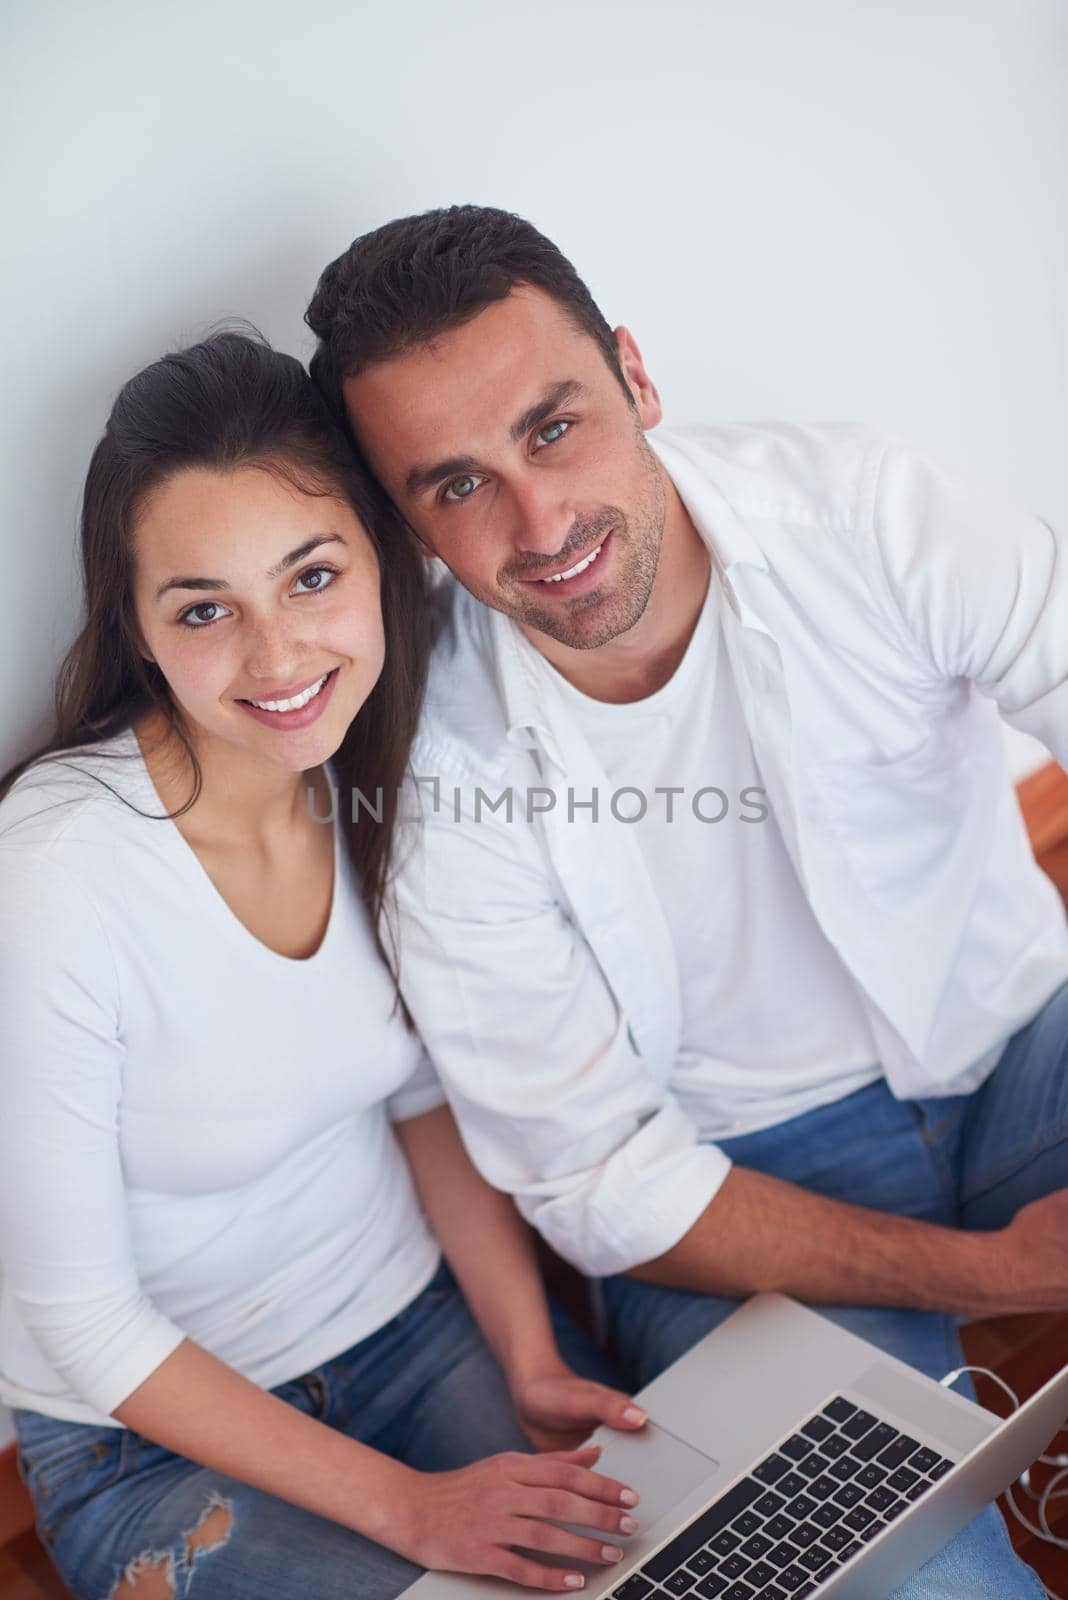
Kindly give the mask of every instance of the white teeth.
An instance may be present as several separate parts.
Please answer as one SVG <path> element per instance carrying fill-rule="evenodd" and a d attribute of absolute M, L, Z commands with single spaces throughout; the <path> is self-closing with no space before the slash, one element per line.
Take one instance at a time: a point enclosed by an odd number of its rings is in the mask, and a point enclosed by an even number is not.
<path fill-rule="evenodd" d="M 310 702 L 321 690 L 329 674 L 325 674 L 317 683 L 310 686 L 298 695 L 288 699 L 279 701 L 259 701 L 253 700 L 249 702 L 258 708 L 276 712 L 286 712 L 298 709 Z"/>
<path fill-rule="evenodd" d="M 599 555 L 603 546 L 599 545 L 585 558 L 572 568 L 566 571 L 541 580 L 544 583 L 553 583 L 572 578 L 586 569 Z"/>

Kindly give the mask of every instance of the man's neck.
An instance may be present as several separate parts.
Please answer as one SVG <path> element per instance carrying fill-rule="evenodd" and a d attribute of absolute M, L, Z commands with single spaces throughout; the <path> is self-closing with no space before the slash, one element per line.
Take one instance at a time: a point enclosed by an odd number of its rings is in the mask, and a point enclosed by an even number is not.
<path fill-rule="evenodd" d="M 711 570 L 710 554 L 673 487 L 669 486 L 664 531 L 656 574 L 647 606 L 634 626 L 605 645 L 586 651 L 573 649 L 535 629 L 519 626 L 541 655 L 580 692 L 600 701 L 621 704 L 643 700 L 669 681 L 681 661 L 694 630 L 706 596 Z"/>

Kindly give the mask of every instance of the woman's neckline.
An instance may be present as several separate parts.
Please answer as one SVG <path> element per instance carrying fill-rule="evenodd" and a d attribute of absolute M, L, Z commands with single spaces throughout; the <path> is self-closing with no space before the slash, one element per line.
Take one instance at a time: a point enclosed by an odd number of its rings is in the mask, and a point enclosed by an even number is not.
<path fill-rule="evenodd" d="M 254 948 L 271 965 L 295 972 L 307 972 L 315 969 L 322 963 L 333 940 L 339 917 L 339 894 L 343 868 L 340 849 L 339 829 L 336 820 L 324 820 L 316 825 L 329 827 L 332 835 L 332 877 L 330 905 L 322 937 L 317 947 L 306 956 L 290 956 L 273 948 L 248 927 L 218 887 L 197 851 L 172 816 L 165 814 L 168 809 L 159 792 L 135 730 L 131 725 L 121 737 L 129 742 L 138 770 L 145 796 L 153 800 L 158 816 L 155 825 L 165 827 L 178 857 L 193 869 L 197 883 L 207 902 L 213 906 L 218 924 L 248 948 Z"/>

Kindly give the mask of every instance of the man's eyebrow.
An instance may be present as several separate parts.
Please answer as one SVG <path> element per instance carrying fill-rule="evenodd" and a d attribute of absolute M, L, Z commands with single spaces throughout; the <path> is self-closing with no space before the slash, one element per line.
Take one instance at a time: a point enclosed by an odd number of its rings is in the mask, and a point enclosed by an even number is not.
<path fill-rule="evenodd" d="M 576 380 L 563 380 L 552 387 L 540 400 L 536 402 L 511 426 L 510 435 L 513 442 L 518 442 L 553 413 L 570 401 L 583 395 L 584 391 L 582 384 Z"/>
<path fill-rule="evenodd" d="M 515 421 L 508 432 L 512 442 L 518 442 L 559 408 L 586 393 L 579 380 L 569 379 L 558 382 Z M 441 481 L 476 471 L 478 466 L 476 459 L 470 456 L 455 456 L 431 464 L 416 466 L 406 475 L 405 486 L 408 495 L 415 497 Z"/>
<path fill-rule="evenodd" d="M 345 543 L 341 535 L 334 531 L 313 536 L 291 551 L 267 571 L 266 577 L 275 578 L 298 563 L 314 550 L 325 544 L 336 542 Z M 158 601 L 167 591 L 174 589 L 186 589 L 198 591 L 208 591 L 227 590 L 227 580 L 205 577 L 185 576 L 168 579 L 157 588 L 155 597 Z"/>

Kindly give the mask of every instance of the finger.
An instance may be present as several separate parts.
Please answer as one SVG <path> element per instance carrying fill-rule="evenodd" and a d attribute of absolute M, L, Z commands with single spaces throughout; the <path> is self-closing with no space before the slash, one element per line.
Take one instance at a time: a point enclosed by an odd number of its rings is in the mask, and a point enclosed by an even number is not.
<path fill-rule="evenodd" d="M 639 1523 L 615 1502 L 611 1504 L 589 1498 L 561 1488 L 526 1488 L 516 1505 L 516 1515 L 544 1518 L 576 1524 L 614 1535 L 632 1536 L 638 1531 Z"/>
<path fill-rule="evenodd" d="M 567 1453 L 561 1452 L 521 1457 L 517 1481 L 528 1485 L 561 1488 L 567 1489 L 588 1499 L 614 1505 L 635 1506 L 641 1498 L 631 1487 L 616 1479 L 591 1471 L 573 1459 L 585 1452 L 578 1451 Z"/>
<path fill-rule="evenodd" d="M 574 1414 L 598 1420 L 617 1428 L 629 1430 L 640 1428 L 648 1419 L 647 1413 L 629 1396 L 622 1392 L 590 1380 L 582 1386 L 578 1400 L 582 1402 Z M 572 1403 L 569 1395 L 569 1411 Z"/>
<path fill-rule="evenodd" d="M 540 1520 L 524 1521 L 520 1519 L 517 1525 L 521 1530 L 514 1541 L 525 1548 L 547 1552 L 570 1559 L 603 1567 L 615 1565 L 622 1559 L 623 1551 L 617 1544 L 584 1537 Z"/>
<path fill-rule="evenodd" d="M 581 1573 L 568 1571 L 555 1567 L 548 1567 L 520 1555 L 501 1551 L 499 1561 L 491 1570 L 493 1574 L 525 1587 L 545 1590 L 575 1592 L 585 1587 L 585 1578 Z"/>

